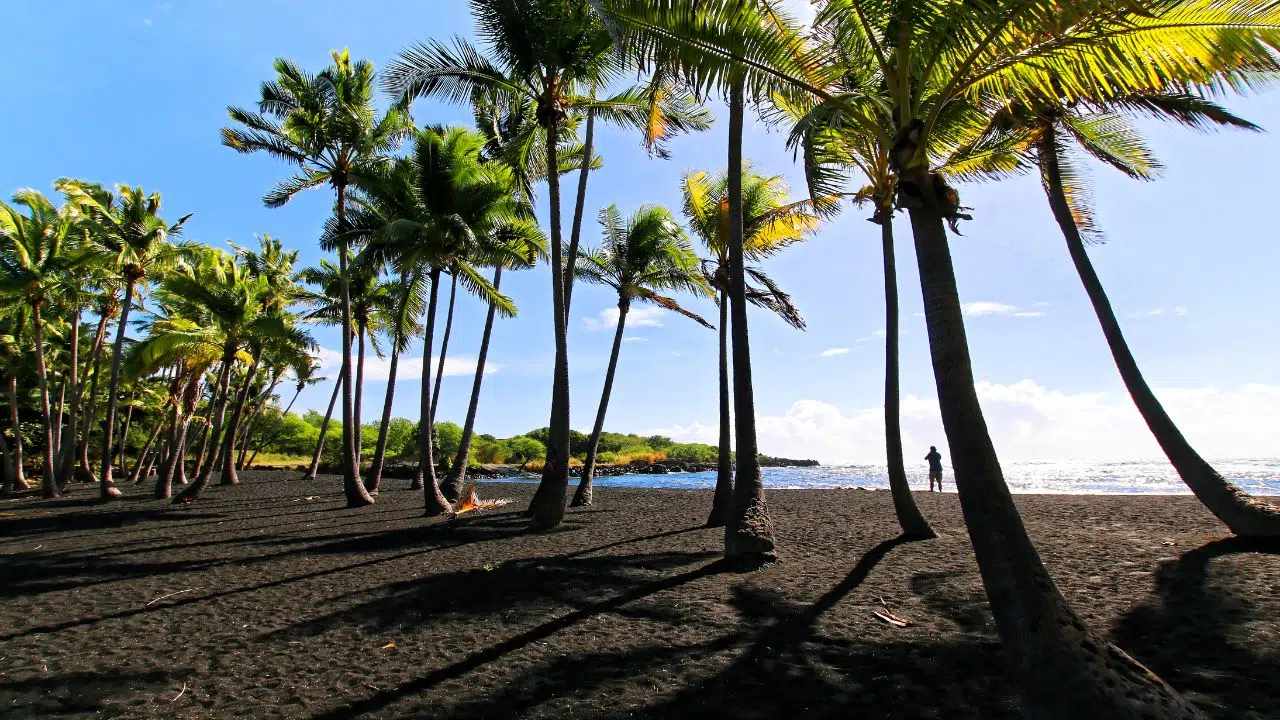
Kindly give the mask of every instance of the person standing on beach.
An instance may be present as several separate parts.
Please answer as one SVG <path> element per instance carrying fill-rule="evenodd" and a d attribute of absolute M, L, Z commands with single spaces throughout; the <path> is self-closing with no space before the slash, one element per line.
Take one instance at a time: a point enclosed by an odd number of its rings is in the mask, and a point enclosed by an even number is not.
<path fill-rule="evenodd" d="M 938 452 L 935 446 L 931 446 L 930 451 L 925 457 L 929 464 L 930 493 L 933 491 L 934 484 L 936 481 L 938 491 L 942 493 L 942 457 Z"/>

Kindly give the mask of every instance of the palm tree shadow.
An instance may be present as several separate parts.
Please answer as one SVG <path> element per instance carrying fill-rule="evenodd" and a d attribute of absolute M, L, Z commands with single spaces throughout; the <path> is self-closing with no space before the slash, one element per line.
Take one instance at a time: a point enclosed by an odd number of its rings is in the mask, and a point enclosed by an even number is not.
<path fill-rule="evenodd" d="M 1138 606 L 1115 623 L 1113 632 L 1116 642 L 1210 713 L 1223 718 L 1270 718 L 1280 704 L 1280 646 L 1259 641 L 1258 625 L 1275 621 L 1254 601 L 1261 593 L 1246 593 L 1240 586 L 1249 582 L 1262 583 L 1275 576 L 1270 572 L 1232 572 L 1225 582 L 1216 580 L 1211 567 L 1215 559 L 1249 554 L 1280 555 L 1280 538 L 1263 540 L 1232 537 L 1211 542 L 1161 564 L 1156 572 L 1156 594 L 1148 603 Z M 1239 562 L 1252 562 L 1254 558 L 1240 557 Z"/>

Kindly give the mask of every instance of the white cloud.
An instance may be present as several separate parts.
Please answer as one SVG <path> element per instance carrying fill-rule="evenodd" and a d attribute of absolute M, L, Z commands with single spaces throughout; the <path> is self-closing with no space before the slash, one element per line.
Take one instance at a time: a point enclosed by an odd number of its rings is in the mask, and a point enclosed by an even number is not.
<path fill-rule="evenodd" d="M 144 25 L 150 26 L 153 24 L 151 19 L 149 18 L 143 18 L 143 21 Z"/>
<path fill-rule="evenodd" d="M 1165 312 L 1165 308 L 1162 307 L 1144 311 L 1131 312 L 1127 315 L 1131 318 L 1138 318 L 1155 317 L 1163 315 Z"/>
<path fill-rule="evenodd" d="M 838 347 L 836 348 L 830 348 L 825 350 L 820 353 L 820 357 L 833 357 L 848 354 L 852 349 L 845 347 Z"/>
<path fill-rule="evenodd" d="M 1017 317 L 1041 317 L 1046 314 L 1041 311 L 1025 311 L 1016 306 L 1005 303 L 992 301 L 976 301 L 962 304 L 962 310 L 964 315 L 972 317 L 995 315 Z"/>
<path fill-rule="evenodd" d="M 623 342 L 626 343 L 644 343 L 648 342 L 648 338 L 642 337 L 624 337 Z"/>
<path fill-rule="evenodd" d="M 1188 308 L 1185 306 L 1176 306 L 1173 311 L 1175 315 L 1180 316 L 1184 316 L 1188 314 Z"/>
<path fill-rule="evenodd" d="M 782 0 L 781 5 L 793 15 L 798 21 L 807 25 L 812 23 L 816 16 L 816 9 L 810 0 Z"/>
<path fill-rule="evenodd" d="M 628 327 L 662 327 L 663 323 L 660 319 L 664 311 L 660 307 L 643 306 L 634 307 L 629 311 L 626 323 Z M 595 316 L 590 316 L 583 318 L 587 331 L 601 331 L 616 328 L 620 314 L 617 307 L 610 307 L 601 311 Z"/>
<path fill-rule="evenodd" d="M 370 351 L 366 356 L 364 374 L 365 381 L 385 381 L 389 378 L 390 358 L 379 358 Z M 477 358 L 465 356 L 459 357 L 449 356 L 444 363 L 444 377 L 475 375 Z M 421 380 L 424 361 L 421 356 L 401 356 L 398 363 L 397 380 Z M 340 351 L 321 346 L 315 355 L 321 364 L 321 371 L 336 377 L 341 365 L 342 360 Z M 490 375 L 500 372 L 503 366 L 490 360 L 486 362 L 485 375 Z M 439 371 L 440 362 L 438 358 L 433 358 L 433 372 Z"/>
<path fill-rule="evenodd" d="M 866 343 L 878 339 L 885 339 L 887 336 L 887 331 L 884 329 L 880 329 L 867 336 L 861 337 L 855 341 L 859 343 Z M 907 334 L 904 332 L 900 332 L 900 334 Z"/>
<path fill-rule="evenodd" d="M 1164 457 L 1126 393 L 1069 393 L 1044 387 L 1031 379 L 1005 385 L 982 381 L 976 385 L 985 417 L 1000 457 L 1009 461 L 1042 460 L 1118 461 L 1160 458 Z M 1163 404 L 1193 445 L 1208 458 L 1252 457 L 1274 446 L 1274 428 L 1280 425 L 1280 386 L 1252 384 L 1232 389 L 1204 388 L 1157 390 Z M 877 407 L 846 411 L 825 401 L 797 400 L 783 416 L 758 416 L 759 445 L 763 453 L 788 457 L 814 458 L 827 463 L 884 464 L 883 408 Z M 946 445 L 935 399 L 906 395 L 901 404 L 903 440 L 909 459 L 917 448 Z M 718 425 L 712 421 L 644 431 L 669 436 L 678 441 L 716 442 Z"/>

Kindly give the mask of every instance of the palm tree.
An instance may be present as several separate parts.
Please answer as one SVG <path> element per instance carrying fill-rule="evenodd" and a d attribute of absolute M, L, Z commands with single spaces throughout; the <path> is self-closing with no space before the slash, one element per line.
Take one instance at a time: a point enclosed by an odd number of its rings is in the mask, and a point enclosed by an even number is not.
<path fill-rule="evenodd" d="M 55 459 L 54 418 L 51 412 L 44 332 L 47 320 L 41 313 L 47 302 L 66 292 L 69 269 L 83 262 L 86 255 L 77 245 L 74 217 L 65 209 L 59 209 L 40 193 L 32 189 L 21 189 L 14 194 L 12 203 L 26 210 L 25 215 L 16 207 L 0 202 L 0 294 L 26 303 L 29 308 L 44 435 L 42 495 L 47 498 L 58 497 L 59 489 Z"/>
<path fill-rule="evenodd" d="M 489 92 L 507 93 L 535 106 L 535 119 L 544 132 L 546 168 L 560 168 L 558 156 L 561 126 L 569 119 L 572 98 L 583 89 L 607 86 L 620 70 L 612 39 L 588 4 L 580 0 L 471 0 L 470 4 L 482 37 L 496 59 L 496 64 L 464 40 L 456 39 L 453 49 L 437 42 L 420 45 L 404 52 L 386 74 L 387 90 L 405 97 L 436 96 L 464 103 Z M 547 172 L 552 276 L 553 334 L 555 353 L 550 428 L 543 477 L 530 508 L 534 528 L 550 528 L 563 520 L 569 473 L 569 384 L 566 315 L 559 172 Z"/>
<path fill-rule="evenodd" d="M 400 272 L 399 281 L 396 285 L 386 284 L 384 292 L 393 302 L 381 306 L 379 325 L 386 330 L 391 347 L 386 393 L 379 425 L 379 431 L 369 472 L 364 482 L 368 491 L 377 494 L 384 465 L 400 354 L 408 349 L 413 338 L 423 331 L 419 319 L 426 309 L 426 275 L 420 271 L 404 267 Z"/>
<path fill-rule="evenodd" d="M 159 193 L 146 194 L 141 187 L 116 186 L 116 197 L 103 193 L 99 187 L 64 178 L 55 185 L 67 195 L 68 202 L 76 207 L 93 227 L 94 238 L 115 256 L 115 262 L 124 281 L 122 301 L 113 353 L 105 421 L 100 486 L 102 499 L 119 498 L 120 492 L 113 487 L 112 475 L 113 441 L 119 394 L 120 373 L 129 314 L 136 294 L 144 287 L 149 275 L 162 275 L 178 260 L 178 250 L 170 241 L 180 235 L 190 213 L 171 225 L 160 217 L 161 201 Z"/>
<path fill-rule="evenodd" d="M 723 173 L 713 180 L 705 171 L 687 173 L 682 179 L 683 211 L 691 230 L 711 255 L 703 268 L 708 282 L 715 291 L 720 311 L 719 338 L 719 434 L 717 480 L 707 527 L 723 527 L 727 522 L 733 495 L 733 469 L 728 354 L 729 312 L 728 179 Z M 813 201 L 790 202 L 785 182 L 779 177 L 765 177 L 749 173 L 743 178 L 744 256 L 754 264 L 794 243 L 804 240 L 816 229 L 819 218 Z M 745 267 L 747 301 L 773 312 L 793 327 L 804 330 L 805 323 L 789 296 L 755 264 Z"/>
<path fill-rule="evenodd" d="M 257 113 L 234 107 L 228 109 L 229 117 L 242 127 L 222 129 L 223 143 L 242 153 L 265 151 L 298 167 L 300 173 L 281 183 L 263 198 L 268 207 L 280 207 L 302 190 L 329 185 L 335 192 L 338 248 L 341 290 L 343 362 L 340 380 L 343 400 L 343 464 L 344 490 L 349 508 L 373 503 L 358 475 L 352 385 L 349 381 L 352 347 L 350 300 L 348 293 L 349 238 L 346 234 L 347 190 L 354 176 L 383 161 L 412 128 L 406 104 L 397 104 L 378 117 L 373 110 L 374 70 L 368 61 L 352 62 L 349 51 L 333 52 L 333 65 L 314 77 L 284 58 L 275 60 L 276 80 L 263 84 Z"/>
<path fill-rule="evenodd" d="M 708 296 L 713 293 L 699 271 L 697 260 L 683 231 L 666 208 L 659 206 L 643 206 L 625 220 L 615 204 L 601 210 L 599 219 L 604 235 L 604 246 L 586 252 L 579 258 L 577 272 L 586 281 L 611 287 L 617 292 L 619 316 L 598 410 L 588 445 L 580 482 L 571 502 L 572 507 L 592 504 L 592 483 L 598 447 L 619 357 L 627 315 L 633 302 L 648 302 L 684 315 L 709 328 L 714 327 L 698 315 L 681 307 L 677 301 L 658 293 L 665 290 L 681 290 Z"/>
<path fill-rule="evenodd" d="M 441 494 L 436 475 L 430 423 L 434 332 L 441 274 L 449 268 L 465 290 L 495 304 L 504 315 L 514 315 L 515 305 L 481 276 L 472 261 L 491 253 L 504 229 L 522 221 L 526 209 L 513 196 L 514 180 L 509 170 L 499 165 L 482 163 L 480 156 L 485 138 L 464 128 L 427 128 L 417 134 L 413 155 L 366 181 L 371 206 L 386 223 L 371 248 L 398 268 L 419 268 L 430 282 L 425 325 L 423 379 L 419 429 L 419 462 L 413 486 L 423 488 L 427 515 L 449 512 L 448 500 Z"/>
<path fill-rule="evenodd" d="M 1106 104 L 1044 100 L 1036 104 L 1010 103 L 995 113 L 989 131 L 973 145 L 1011 148 L 1027 161 L 1038 166 L 1050 207 L 1066 240 L 1069 254 L 1095 311 L 1114 360 L 1133 401 L 1166 455 L 1197 498 L 1235 533 L 1242 536 L 1280 536 L 1280 508 L 1250 496 L 1223 478 L 1186 440 L 1143 377 L 1086 250 L 1086 243 L 1104 241 L 1092 214 L 1088 181 L 1076 164 L 1076 156 L 1092 157 L 1136 179 L 1153 180 L 1162 168 L 1125 114 L 1139 114 L 1170 120 L 1202 131 L 1221 125 L 1258 131 L 1258 127 L 1197 95 L 1182 93 L 1144 93 L 1110 99 Z"/>
<path fill-rule="evenodd" d="M 23 337 L 27 320 L 22 306 L 8 308 L 0 314 L 0 358 L 3 362 L 10 428 L 14 438 L 14 445 L 2 447 L 7 460 L 12 466 L 8 481 L 8 490 L 16 493 L 30 489 L 24 473 L 24 442 L 21 428 L 17 390 L 17 380 L 23 369 L 24 347 Z"/>

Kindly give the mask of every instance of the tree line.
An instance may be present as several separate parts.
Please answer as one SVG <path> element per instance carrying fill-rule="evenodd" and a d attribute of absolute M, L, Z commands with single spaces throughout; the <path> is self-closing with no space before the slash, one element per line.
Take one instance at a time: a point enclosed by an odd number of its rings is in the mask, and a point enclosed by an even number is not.
<path fill-rule="evenodd" d="M 177 499 L 194 501 L 215 471 L 232 485 L 242 436 L 287 373 L 300 384 L 310 380 L 307 322 L 333 322 L 341 331 L 343 361 L 326 416 L 340 406 L 339 461 L 348 506 L 371 505 L 387 456 L 398 355 L 421 336 L 425 357 L 446 356 L 458 288 L 488 303 L 471 400 L 454 458 L 440 458 L 433 431 L 440 377 L 424 367 L 414 486 L 423 489 L 426 515 L 446 514 L 461 497 L 487 351 L 496 318 L 517 312 L 500 288 L 502 273 L 549 261 L 555 360 L 541 480 L 528 512 L 534 530 L 556 527 L 565 517 L 572 452 L 567 326 L 576 282 L 604 283 L 618 294 L 617 333 L 573 505 L 588 504 L 627 311 L 636 303 L 653 303 L 719 331 L 720 419 L 717 484 L 707 524 L 725 527 L 725 558 L 737 566 L 756 567 L 777 557 L 758 459 L 747 306 L 755 303 L 802 329 L 803 317 L 760 265 L 837 212 L 862 210 L 879 229 L 886 299 L 885 440 L 892 499 L 906 536 L 933 535 L 906 485 L 898 417 L 898 319 L 894 219 L 908 220 L 941 412 L 964 518 L 1002 640 L 1033 717 L 1200 717 L 1197 710 L 1166 684 L 1084 624 L 1057 590 L 1016 510 L 978 401 L 948 237 L 979 211 L 962 205 L 959 184 L 1035 172 L 1134 404 L 1188 487 L 1231 531 L 1244 536 L 1280 535 L 1280 510 L 1232 486 L 1193 449 L 1146 384 L 1089 258 L 1087 243 L 1101 239 L 1082 163 L 1095 159 L 1136 179 L 1153 179 L 1161 168 L 1133 123 L 1151 117 L 1199 130 L 1258 128 L 1218 104 L 1223 94 L 1265 85 L 1280 64 L 1280 8 L 1263 0 L 1016 0 L 819 0 L 814 22 L 801 25 L 772 0 L 470 0 L 480 42 L 428 40 L 405 50 L 380 74 L 343 51 L 315 75 L 282 58 L 251 109 L 230 108 L 223 144 L 243 153 L 264 152 L 294 168 L 263 200 L 276 208 L 309 188 L 330 192 L 334 209 L 320 244 L 337 258 L 294 277 L 293 257 L 265 236 L 256 250 L 221 251 L 180 241 L 183 222 L 161 220 L 158 195 L 64 179 L 62 206 L 24 190 L 0 214 L 10 414 L 9 471 L 21 478 L 21 411 L 37 415 L 44 493 L 51 496 L 88 464 L 89 437 L 98 435 L 101 495 L 113 497 L 113 463 L 133 410 L 150 401 L 161 415 L 159 496 L 190 460 L 195 478 Z M 660 159 L 673 135 L 706 129 L 711 99 L 728 104 L 726 170 L 684 177 L 683 224 L 670 209 L 644 204 L 600 209 L 601 245 L 582 245 L 586 190 L 598 157 L 596 123 L 627 127 Z M 754 175 L 742 149 L 747 110 L 776 128 L 803 163 L 808 197 L 793 201 L 779 179 Z M 389 350 L 392 370 L 375 439 L 366 436 L 360 414 L 366 353 Z M 475 129 L 416 124 L 409 110 L 422 97 L 466 105 L 474 112 Z M 676 296 L 714 298 L 719 322 L 705 318 Z M 130 311 L 144 300 L 144 337 L 128 341 Z M 532 217 L 535 201 L 548 208 L 546 232 Z M 564 196 L 561 178 L 577 176 L 574 196 Z M 314 474 L 327 430 L 321 427 L 310 474 Z M 367 471 L 360 460 L 369 441 L 375 445 Z M 379 86 L 390 105 L 375 107 Z"/>

